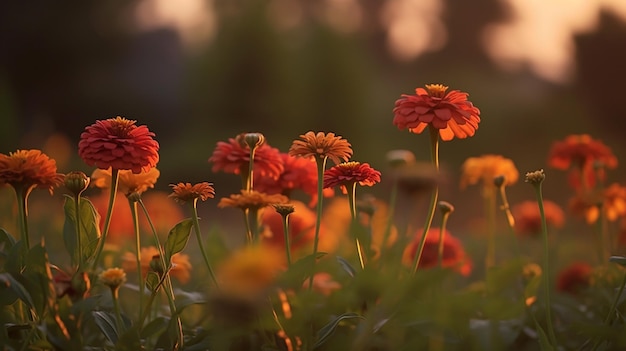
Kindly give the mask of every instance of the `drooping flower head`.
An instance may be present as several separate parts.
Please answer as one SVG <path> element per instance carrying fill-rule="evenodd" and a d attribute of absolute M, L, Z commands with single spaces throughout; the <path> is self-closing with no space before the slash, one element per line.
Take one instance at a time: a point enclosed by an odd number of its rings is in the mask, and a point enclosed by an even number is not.
<path fill-rule="evenodd" d="M 548 160 L 549 166 L 560 170 L 571 170 L 570 181 L 574 187 L 578 187 L 581 183 L 586 182 L 591 186 L 595 185 L 596 172 L 594 172 L 595 165 L 602 165 L 598 173 L 600 177 L 604 178 L 603 169 L 615 169 L 618 163 L 617 159 L 613 154 L 610 148 L 598 140 L 592 138 L 585 133 L 580 135 L 570 135 L 562 141 L 558 141 L 553 144 L 549 153 Z"/>
<path fill-rule="evenodd" d="M 190 281 L 192 267 L 188 255 L 181 253 L 177 253 L 172 256 L 172 267 L 170 271 L 170 276 L 178 280 L 180 283 L 185 284 Z M 140 249 L 141 254 L 141 273 L 144 278 L 151 269 L 150 264 L 153 258 L 159 258 L 159 250 L 153 246 L 143 247 Z M 132 252 L 125 252 L 122 258 L 122 267 L 129 272 L 136 272 L 137 270 L 136 253 Z"/>
<path fill-rule="evenodd" d="M 489 154 L 478 157 L 470 157 L 462 164 L 461 188 L 464 188 L 468 185 L 473 185 L 482 182 L 483 188 L 483 193 L 487 193 L 495 190 L 494 179 L 499 176 L 503 176 L 504 186 L 508 186 L 517 182 L 519 177 L 519 173 L 512 160 L 499 155 L 493 155 Z"/>
<path fill-rule="evenodd" d="M 218 204 L 218 208 L 235 207 L 243 210 L 250 209 L 258 209 L 275 204 L 288 202 L 288 198 L 280 194 L 267 194 L 252 190 L 251 191 L 241 190 L 239 194 L 233 194 L 226 198 L 222 198 Z"/>
<path fill-rule="evenodd" d="M 413 133 L 420 134 L 428 125 L 438 130 L 442 140 L 447 141 L 457 138 L 466 138 L 474 135 L 480 121 L 480 110 L 467 100 L 468 94 L 457 90 L 448 91 L 448 87 L 440 84 L 425 85 L 426 89 L 417 87 L 414 95 L 408 95 L 402 94 L 400 99 L 396 100 L 393 111 L 394 115 L 393 123 L 400 129 L 408 129 Z"/>
<path fill-rule="evenodd" d="M 332 188 L 337 186 L 341 187 L 343 192 L 346 193 L 346 188 L 356 183 L 362 186 L 372 186 L 381 181 L 381 173 L 378 171 L 370 167 L 369 163 L 362 163 L 353 161 L 336 165 L 325 171 L 324 176 L 324 188 Z"/>
<path fill-rule="evenodd" d="M 39 150 L 17 150 L 16 152 L 12 152 L 8 155 L 0 154 L 0 185 L 5 184 L 10 184 L 14 189 L 22 188 L 28 191 L 34 187 L 45 189 L 52 193 L 53 189 L 63 184 L 64 178 L 63 174 L 57 173 L 57 168 L 55 160 L 51 159 Z"/>
<path fill-rule="evenodd" d="M 465 276 L 470 275 L 472 268 L 472 264 L 470 259 L 466 254 L 462 244 L 460 240 L 450 234 L 448 230 L 444 230 L 443 235 L 443 257 L 442 266 L 452 268 L 456 271 Z M 438 251 L 440 228 L 429 228 L 423 250 L 422 255 L 418 264 L 418 268 L 425 268 L 436 267 L 438 264 Z M 412 266 L 421 240 L 423 229 L 416 232 L 415 239 L 411 241 L 405 249 L 403 255 L 403 263 L 408 266 Z"/>
<path fill-rule="evenodd" d="M 150 188 L 154 188 L 155 183 L 160 175 L 160 171 L 156 168 L 151 168 L 145 172 L 135 173 L 129 170 L 123 170 L 119 171 L 118 190 L 127 196 L 133 193 L 141 194 Z M 111 169 L 97 169 L 91 174 L 92 185 L 99 188 L 109 189 L 111 186 L 111 180 L 112 174 Z"/>
<path fill-rule="evenodd" d="M 216 147 L 208 161 L 213 163 L 212 172 L 221 171 L 238 175 L 241 174 L 246 174 L 250 163 L 250 149 L 245 140 L 245 135 L 254 134 L 258 133 L 243 133 L 234 138 L 229 138 L 227 142 L 218 142 Z M 283 165 L 279 150 L 268 145 L 264 140 L 256 149 L 254 155 L 254 174 L 257 174 L 275 179 L 278 177 L 283 170 Z"/>
<path fill-rule="evenodd" d="M 576 295 L 586 288 L 588 288 L 591 284 L 593 269 L 587 262 L 574 262 L 559 272 L 556 285 L 557 291 L 574 295 Z"/>
<path fill-rule="evenodd" d="M 113 168 L 119 170 L 129 170 L 135 173 L 146 172 L 155 167 L 159 160 L 159 143 L 152 138 L 156 135 L 145 126 L 135 126 L 136 121 L 117 116 L 119 117 L 99 121 L 85 128 L 79 143 L 79 155 L 88 165 L 103 169 Z"/>
<path fill-rule="evenodd" d="M 190 183 L 186 183 L 170 184 L 173 192 L 168 196 L 173 198 L 176 202 L 182 204 L 194 201 L 194 200 L 199 199 L 202 201 L 205 201 L 209 198 L 214 198 L 215 192 L 214 188 L 212 183 L 205 182 L 201 182 L 193 185 Z"/>
<path fill-rule="evenodd" d="M 315 133 L 311 131 L 299 136 L 303 140 L 294 140 L 289 151 L 289 155 L 299 157 L 322 159 L 326 157 L 332 160 L 336 165 L 344 161 L 348 161 L 353 152 L 351 146 L 351 144 L 340 136 L 337 136 L 333 133 L 325 133 L 321 132 Z"/>
<path fill-rule="evenodd" d="M 541 218 L 538 203 L 535 201 L 528 200 L 520 203 L 513 206 L 512 212 L 515 219 L 515 228 L 517 233 L 532 236 L 538 236 L 541 232 Z M 548 200 L 544 200 L 543 203 L 546 220 L 547 225 L 559 228 L 563 227 L 565 220 L 565 216 L 563 211 L 560 206 L 553 202 Z"/>

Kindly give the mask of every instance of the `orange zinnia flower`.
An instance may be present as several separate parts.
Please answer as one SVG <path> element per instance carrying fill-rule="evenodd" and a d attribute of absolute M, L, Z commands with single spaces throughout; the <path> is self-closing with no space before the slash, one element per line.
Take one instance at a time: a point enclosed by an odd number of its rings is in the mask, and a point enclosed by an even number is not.
<path fill-rule="evenodd" d="M 599 170 L 600 177 L 604 177 L 603 168 L 615 169 L 618 163 L 617 159 L 613 154 L 610 148 L 598 140 L 595 140 L 585 133 L 581 135 L 570 135 L 563 140 L 553 143 L 548 158 L 548 163 L 551 167 L 562 170 L 573 170 L 570 180 L 574 187 L 578 187 L 582 182 L 586 182 L 590 186 L 594 185 L 596 175 L 594 171 L 595 164 L 599 164 L 602 166 Z"/>
<path fill-rule="evenodd" d="M 455 137 L 464 138 L 474 135 L 480 121 L 480 112 L 467 98 L 468 94 L 457 90 L 447 91 L 449 87 L 439 84 L 430 84 L 423 88 L 417 88 L 414 95 L 408 95 L 402 94 L 400 99 L 395 102 L 393 123 L 400 129 L 408 128 L 410 132 L 419 134 L 428 126 L 438 129 L 442 140 L 447 141 L 451 140 Z"/>
<path fill-rule="evenodd" d="M 103 169 L 111 168 L 121 170 L 129 170 L 135 173 L 146 172 L 157 164 L 159 160 L 159 143 L 152 138 L 156 135 L 145 126 L 135 126 L 135 121 L 119 117 L 105 120 L 100 120 L 84 129 L 79 144 L 79 155 L 88 165 Z"/>
<path fill-rule="evenodd" d="M 569 206 L 571 212 L 577 216 L 585 219 L 587 223 L 591 224 L 598 220 L 600 213 L 600 209 L 599 205 L 602 204 L 601 208 L 607 220 L 614 221 L 626 214 L 626 187 L 614 183 L 600 192 L 594 192 L 587 194 L 579 194 L 570 199 Z"/>
<path fill-rule="evenodd" d="M 452 268 L 464 276 L 470 275 L 472 268 L 471 261 L 465 252 L 462 244 L 460 240 L 450 234 L 446 229 L 443 233 L 443 255 L 442 266 Z M 438 252 L 440 228 L 430 228 L 427 235 L 422 254 L 418 266 L 420 268 L 426 268 L 438 266 Z M 423 229 L 416 232 L 415 239 L 411 241 L 405 249 L 403 255 L 403 263 L 408 266 L 412 266 L 421 240 Z"/>
<path fill-rule="evenodd" d="M 227 142 L 218 142 L 216 147 L 208 161 L 213 163 L 212 172 L 222 171 L 227 173 L 240 174 L 245 174 L 248 169 L 250 161 L 250 149 L 246 144 L 238 141 L 247 133 L 243 133 L 234 138 L 229 138 Z M 271 147 L 268 144 L 264 143 L 255 149 L 254 158 L 254 173 L 275 179 L 278 177 L 283 170 L 283 163 L 278 149 Z"/>
<path fill-rule="evenodd" d="M 333 133 L 326 133 L 321 132 L 315 133 L 310 131 L 299 137 L 303 140 L 294 140 L 289 151 L 289 155 L 300 157 L 310 158 L 311 157 L 323 159 L 326 157 L 330 158 L 336 165 L 344 161 L 348 161 L 353 152 L 351 146 L 351 144 L 340 136 L 337 136 Z"/>
<path fill-rule="evenodd" d="M 325 171 L 324 176 L 324 188 L 332 188 L 336 186 L 340 186 L 343 192 L 346 193 L 346 188 L 356 183 L 362 186 L 372 186 L 381 181 L 381 173 L 378 171 L 370 167 L 369 163 L 362 163 L 353 161 L 351 162 L 341 163 Z"/>
<path fill-rule="evenodd" d="M 590 286 L 593 269 L 587 262 L 574 262 L 564 269 L 558 274 L 556 286 L 557 291 L 575 295 L 579 293 L 584 289 Z"/>
<path fill-rule="evenodd" d="M 279 273 L 284 270 L 284 254 L 278 251 L 268 247 L 254 246 L 248 246 L 237 251 L 231 256 L 222 262 L 217 269 L 217 275 L 220 282 L 220 289 L 222 293 L 234 297 L 254 300 L 262 296 L 261 294 L 273 286 Z"/>
<path fill-rule="evenodd" d="M 183 284 L 189 282 L 191 276 L 190 272 L 192 268 L 188 255 L 180 253 L 177 253 L 172 256 L 172 268 L 170 271 L 170 276 L 176 279 Z M 142 275 L 145 277 L 149 271 L 151 271 L 150 263 L 154 257 L 159 257 L 159 250 L 153 246 L 148 247 L 142 247 L 140 251 L 141 257 L 141 265 Z M 125 252 L 122 258 L 122 266 L 125 271 L 130 272 L 136 272 L 137 268 L 136 253 L 132 252 Z"/>
<path fill-rule="evenodd" d="M 538 202 L 529 200 L 515 205 L 512 210 L 513 216 L 515 219 L 515 223 L 516 231 L 521 234 L 532 235 L 538 235 L 541 230 L 541 220 Z M 561 228 L 564 224 L 565 218 L 564 213 L 560 206 L 553 202 L 548 200 L 544 200 L 543 203 L 547 226 L 548 224 L 556 228 Z"/>
<path fill-rule="evenodd" d="M 495 190 L 494 179 L 499 176 L 504 176 L 504 185 L 508 186 L 517 182 L 519 177 L 519 173 L 512 160 L 499 155 L 493 155 L 489 154 L 478 157 L 470 157 L 462 164 L 461 188 L 464 188 L 468 185 L 472 185 L 482 181 L 484 193 Z"/>
<path fill-rule="evenodd" d="M 133 193 L 141 194 L 150 188 L 154 188 L 155 183 L 160 175 L 160 171 L 156 168 L 151 168 L 145 172 L 134 173 L 129 170 L 123 170 L 119 171 L 119 177 L 117 190 L 128 196 Z M 111 169 L 95 169 L 91 176 L 91 184 L 96 187 L 109 189 L 111 186 Z"/>
<path fill-rule="evenodd" d="M 57 172 L 57 168 L 55 160 L 51 159 L 39 150 L 17 150 L 16 152 L 12 152 L 8 155 L 0 154 L 0 185 L 4 184 L 8 184 L 17 189 L 21 187 L 29 192 L 33 187 L 37 187 L 48 190 L 52 193 L 53 189 L 63 184 L 64 175 Z"/>
<path fill-rule="evenodd" d="M 123 269 L 117 268 L 110 268 L 100 273 L 98 277 L 100 282 L 108 286 L 112 289 L 116 289 L 126 282 L 126 275 Z"/>
<path fill-rule="evenodd" d="M 233 194 L 226 198 L 222 198 L 218 204 L 218 208 L 235 207 L 242 209 L 258 209 L 278 203 L 284 203 L 288 202 L 288 198 L 286 196 L 279 194 L 267 194 L 252 190 L 251 191 L 241 190 L 239 194 Z"/>
<path fill-rule="evenodd" d="M 170 187 L 172 187 L 172 192 L 169 196 L 179 203 L 182 204 L 189 202 L 196 201 L 196 199 L 200 199 L 201 201 L 205 201 L 209 198 L 214 198 L 215 192 L 214 188 L 212 183 L 205 182 L 201 182 L 193 185 L 190 183 L 186 183 L 170 184 Z"/>

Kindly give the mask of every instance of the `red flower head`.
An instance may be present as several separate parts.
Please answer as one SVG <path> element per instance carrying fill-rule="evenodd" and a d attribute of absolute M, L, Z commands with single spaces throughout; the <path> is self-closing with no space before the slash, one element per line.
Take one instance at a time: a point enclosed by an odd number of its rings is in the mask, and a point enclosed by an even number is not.
<path fill-rule="evenodd" d="M 378 171 L 370 167 L 368 163 L 363 163 L 351 161 L 351 162 L 342 163 L 332 167 L 324 172 L 324 188 L 332 188 L 339 185 L 346 194 L 346 187 L 350 186 L 355 183 L 358 183 L 363 186 L 371 186 L 381 181 L 381 173 Z"/>
<path fill-rule="evenodd" d="M 50 158 L 39 150 L 17 150 L 16 152 L 8 153 L 10 155 L 0 154 L 0 185 L 4 184 L 8 184 L 15 188 L 22 187 L 29 191 L 35 186 L 47 190 L 52 193 L 53 189 L 63 184 L 64 179 L 64 175 L 57 173 L 56 161 Z"/>
<path fill-rule="evenodd" d="M 474 135 L 480 121 L 480 112 L 467 98 L 468 94 L 457 90 L 447 91 L 448 87 L 440 84 L 432 84 L 422 88 L 417 88 L 415 95 L 408 95 L 402 94 L 400 99 L 395 102 L 393 123 L 400 129 L 408 128 L 410 132 L 419 134 L 428 126 L 438 129 L 442 140 L 447 141 L 451 140 L 455 137 L 464 138 Z"/>
<path fill-rule="evenodd" d="M 618 163 L 617 159 L 613 154 L 610 148 L 598 140 L 595 140 L 585 133 L 581 135 L 570 135 L 562 141 L 554 142 L 549 153 L 548 162 L 549 166 L 561 170 L 569 170 L 573 168 L 573 171 L 570 176 L 570 182 L 576 189 L 584 181 L 590 186 L 594 186 L 596 175 L 594 171 L 595 164 L 601 166 L 598 170 L 598 175 L 604 178 L 603 169 L 612 169 L 616 168 Z"/>
<path fill-rule="evenodd" d="M 521 234 L 531 235 L 532 236 L 540 234 L 541 230 L 541 220 L 539 207 L 536 201 L 529 200 L 518 204 L 513 207 L 512 211 L 515 221 L 516 231 Z M 553 202 L 548 200 L 544 200 L 543 205 L 547 224 L 560 229 L 564 224 L 565 218 L 564 213 L 560 206 Z"/>
<path fill-rule="evenodd" d="M 460 240 L 453 236 L 446 230 L 443 232 L 443 258 L 442 263 L 443 267 L 449 267 L 454 269 L 464 276 L 470 275 L 472 269 L 472 265 L 470 259 L 466 254 Z M 434 267 L 438 265 L 438 251 L 440 228 L 430 228 L 428 232 L 418 267 L 423 268 Z M 422 229 L 420 229 L 414 239 L 408 245 L 405 249 L 403 255 L 403 261 L 405 265 L 412 266 L 421 238 Z"/>
<path fill-rule="evenodd" d="M 241 133 L 237 138 L 229 138 L 227 142 L 218 142 L 216 147 L 208 161 L 213 163 L 212 172 L 222 171 L 226 173 L 241 174 L 245 174 L 249 166 L 250 158 L 250 149 L 246 144 L 238 141 L 242 135 Z M 254 154 L 254 174 L 277 179 L 283 170 L 283 163 L 278 149 L 271 147 L 268 144 L 264 143 L 257 147 Z"/>
<path fill-rule="evenodd" d="M 79 155 L 88 165 L 103 169 L 111 168 L 121 170 L 130 170 L 134 173 L 146 172 L 155 167 L 159 160 L 159 143 L 152 138 L 156 135 L 149 131 L 145 125 L 135 126 L 136 121 L 126 119 L 118 116 L 118 117 L 105 120 L 100 120 L 84 129 L 79 144 Z"/>
<path fill-rule="evenodd" d="M 556 285 L 557 291 L 576 295 L 578 293 L 582 290 L 590 286 L 592 273 L 593 269 L 587 262 L 574 262 L 559 273 L 558 276 Z"/>

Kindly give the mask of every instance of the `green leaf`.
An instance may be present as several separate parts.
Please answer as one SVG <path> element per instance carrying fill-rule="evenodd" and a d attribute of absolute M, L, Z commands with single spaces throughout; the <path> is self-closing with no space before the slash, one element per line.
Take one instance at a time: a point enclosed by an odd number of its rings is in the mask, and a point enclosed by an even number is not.
<path fill-rule="evenodd" d="M 99 240 L 101 236 L 99 224 L 100 222 L 100 216 L 89 199 L 81 197 L 80 201 L 79 212 L 81 228 L 81 247 L 82 258 L 77 257 L 77 249 L 78 242 L 76 232 L 76 222 L 75 201 L 73 197 L 65 194 L 65 202 L 64 206 L 65 220 L 63 231 L 64 240 L 66 248 L 70 255 L 73 263 L 84 262 L 88 260 L 95 252 Z"/>
<path fill-rule="evenodd" d="M 313 266 L 314 259 L 316 260 L 323 257 L 327 254 L 323 252 L 318 252 L 314 257 L 312 253 L 300 259 L 295 262 L 289 267 L 287 271 L 280 275 L 280 285 L 286 288 L 300 289 L 305 280 L 311 275 L 311 270 Z"/>
<path fill-rule="evenodd" d="M 555 350 L 553 346 L 551 345 L 547 335 L 541 326 L 536 320 L 535 323 L 538 334 L 538 336 L 540 347 L 542 351 L 553 351 Z"/>
<path fill-rule="evenodd" d="M 165 258 L 165 262 L 169 265 L 171 261 L 171 257 L 175 254 L 181 252 L 185 247 L 189 239 L 190 233 L 193 223 L 192 219 L 188 218 L 175 225 L 170 231 L 167 238 L 164 249 Z"/>
<path fill-rule="evenodd" d="M 115 351 L 131 351 L 146 350 L 142 345 L 139 333 L 138 327 L 132 327 L 127 330 L 121 335 L 116 343 Z"/>
<path fill-rule="evenodd" d="M 0 246 L 4 245 L 5 250 L 11 249 L 16 242 L 16 239 L 9 233 L 3 228 L 0 228 Z"/>
<path fill-rule="evenodd" d="M 153 271 L 149 271 L 146 276 L 145 283 L 149 291 L 154 292 L 160 280 L 158 275 L 157 273 Z"/>
<path fill-rule="evenodd" d="M 118 332 L 116 328 L 115 316 L 113 314 L 103 311 L 93 311 L 94 320 L 96 324 L 111 343 L 116 344 L 118 339 Z"/>
<path fill-rule="evenodd" d="M 356 271 L 349 262 L 342 257 L 340 256 L 336 256 L 336 258 L 339 263 L 344 270 L 345 271 L 352 277 L 353 277 L 356 275 Z"/>
<path fill-rule="evenodd" d="M 343 320 L 354 319 L 365 319 L 364 317 L 355 313 L 345 313 L 339 316 L 338 316 L 319 330 L 316 337 L 317 340 L 312 349 L 316 349 L 321 346 L 331 337 L 335 330 Z"/>
<path fill-rule="evenodd" d="M 0 276 L 0 305 L 6 306 L 12 304 L 18 298 L 25 302 L 29 308 L 32 308 L 34 304 L 32 300 L 31 296 L 24 286 L 18 281 L 9 273 L 2 273 Z"/>
<path fill-rule="evenodd" d="M 149 338 L 154 335 L 161 333 L 166 330 L 170 320 L 163 317 L 157 317 L 150 322 L 146 325 L 144 327 L 141 332 L 141 338 L 145 339 Z"/>
<path fill-rule="evenodd" d="M 24 286 L 30 293 L 34 304 L 34 308 L 39 316 L 44 316 L 47 309 L 53 307 L 56 302 L 56 291 L 53 282 L 51 269 L 46 249 L 40 244 L 33 247 L 29 250 L 27 257 L 27 263 L 23 271 L 22 275 L 24 279 L 20 280 Z"/>
<path fill-rule="evenodd" d="M 622 266 L 626 266 L 626 257 L 622 256 L 612 256 L 609 258 L 609 262 L 617 263 L 618 264 Z"/>
<path fill-rule="evenodd" d="M 205 304 L 207 301 L 206 297 L 202 294 L 198 292 L 188 292 L 180 290 L 176 292 L 176 311 L 180 314 L 182 310 L 191 305 L 198 304 Z"/>

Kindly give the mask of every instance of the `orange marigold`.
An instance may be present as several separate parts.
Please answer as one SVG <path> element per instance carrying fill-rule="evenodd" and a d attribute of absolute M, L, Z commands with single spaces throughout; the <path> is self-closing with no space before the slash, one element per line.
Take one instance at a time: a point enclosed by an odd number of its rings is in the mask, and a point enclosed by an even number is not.
<path fill-rule="evenodd" d="M 181 204 L 198 200 L 205 201 L 209 198 L 214 198 L 215 192 L 213 187 L 213 183 L 202 182 L 193 185 L 190 183 L 186 183 L 170 184 L 173 192 L 168 196 L 172 198 L 177 202 Z"/>
<path fill-rule="evenodd" d="M 528 200 L 515 205 L 512 210 L 513 216 L 515 219 L 515 226 L 516 230 L 519 234 L 534 235 L 540 234 L 541 228 L 541 218 L 538 204 L 536 201 Z M 560 228 L 564 226 L 565 218 L 564 213 L 560 206 L 553 202 L 545 199 L 543 202 L 546 223 L 556 228 Z"/>
<path fill-rule="evenodd" d="M 185 284 L 190 281 L 192 265 L 191 265 L 188 254 L 177 253 L 172 256 L 172 268 L 170 271 L 170 276 L 176 279 L 183 284 Z M 153 246 L 142 247 L 140 251 L 141 257 L 141 274 L 145 277 L 149 271 L 151 271 L 150 263 L 154 257 L 159 257 L 159 250 Z M 122 266 L 125 271 L 130 272 L 136 272 L 137 270 L 136 254 L 133 252 L 125 252 L 122 258 Z"/>
<path fill-rule="evenodd" d="M 452 268 L 464 276 L 470 275 L 472 268 L 472 264 L 470 259 L 466 254 L 462 244 L 460 240 L 450 234 L 448 230 L 443 231 L 443 246 L 444 244 L 442 266 Z M 438 264 L 438 252 L 440 228 L 433 227 L 429 229 L 418 266 L 420 268 L 436 267 Z M 416 234 L 413 240 L 406 247 L 403 254 L 403 263 L 408 266 L 412 266 L 422 237 L 423 229 L 420 229 Z"/>
<path fill-rule="evenodd" d="M 286 196 L 279 194 L 267 194 L 252 190 L 251 191 L 241 190 L 239 194 L 233 194 L 226 198 L 222 198 L 218 204 L 218 208 L 235 207 L 242 209 L 258 209 L 278 203 L 284 203 L 288 202 L 288 198 Z"/>
<path fill-rule="evenodd" d="M 57 172 L 56 161 L 50 158 L 39 150 L 17 150 L 16 152 L 12 152 L 8 155 L 0 154 L 0 185 L 4 184 L 8 184 L 17 189 L 20 187 L 29 191 L 32 187 L 37 187 L 48 190 L 52 193 L 53 189 L 63 184 L 64 179 L 64 175 Z"/>
<path fill-rule="evenodd" d="M 159 160 L 159 143 L 152 138 L 156 135 L 145 126 L 135 126 L 136 121 L 117 116 L 119 117 L 99 121 L 85 128 L 79 143 L 79 155 L 88 165 L 103 169 L 113 168 L 120 170 L 129 170 L 135 173 L 146 172 L 157 164 Z"/>
<path fill-rule="evenodd" d="M 351 144 L 340 136 L 337 136 L 333 133 L 326 133 L 321 132 L 315 133 L 311 131 L 299 136 L 303 140 L 294 140 L 289 151 L 289 155 L 300 157 L 310 158 L 311 157 L 323 159 L 326 157 L 330 158 L 336 165 L 344 161 L 348 161 L 353 152 L 351 146 Z"/>
<path fill-rule="evenodd" d="M 254 300 L 260 297 L 266 291 L 273 286 L 279 273 L 284 270 L 284 254 L 268 247 L 254 246 L 249 246 L 235 252 L 218 266 L 217 271 L 217 275 L 220 282 L 221 292 L 234 297 Z"/>
<path fill-rule="evenodd" d="M 346 193 L 346 188 L 356 183 L 362 186 L 372 186 L 381 181 L 381 173 L 378 171 L 370 167 L 369 163 L 362 163 L 353 161 L 336 165 L 324 172 L 324 188 L 332 188 L 338 186 L 340 186 L 343 192 Z"/>
<path fill-rule="evenodd" d="M 494 179 L 499 176 L 504 176 L 504 186 L 512 185 L 517 182 L 519 177 L 519 172 L 512 160 L 499 155 L 486 154 L 479 157 L 471 157 L 465 160 L 462 166 L 461 188 L 464 188 L 468 185 L 474 185 L 481 181 L 485 192 L 494 191 Z"/>
<path fill-rule="evenodd" d="M 147 190 L 154 187 L 160 174 L 158 169 L 153 167 L 144 172 L 135 173 L 129 170 L 120 170 L 119 173 L 118 186 L 117 190 L 128 196 L 129 194 L 136 193 L 141 194 Z M 107 189 L 111 187 L 111 179 L 112 173 L 111 169 L 95 169 L 91 176 L 91 184 L 96 187 Z"/>
<path fill-rule="evenodd" d="M 442 140 L 447 141 L 457 138 L 466 138 L 474 135 L 480 121 L 480 110 L 467 100 L 468 94 L 457 90 L 447 91 L 449 87 L 439 84 L 425 85 L 426 89 L 417 87 L 414 95 L 408 95 L 402 94 L 400 99 L 396 100 L 393 111 L 394 115 L 393 123 L 400 129 L 408 128 L 410 132 L 420 134 L 428 125 L 438 130 Z"/>
<path fill-rule="evenodd" d="M 584 289 L 590 286 L 593 269 L 587 262 L 574 262 L 559 272 L 556 285 L 557 291 L 575 295 L 579 293 Z"/>
<path fill-rule="evenodd" d="M 213 163 L 212 172 L 222 171 L 226 173 L 241 174 L 246 174 L 250 161 L 250 149 L 244 142 L 240 142 L 245 135 L 251 133 L 243 133 L 234 138 L 229 138 L 227 142 L 218 142 L 216 147 L 208 161 Z M 255 149 L 253 171 L 257 174 L 275 179 L 278 177 L 283 170 L 283 163 L 278 149 L 271 147 L 265 142 Z"/>
<path fill-rule="evenodd" d="M 116 289 L 126 282 L 126 274 L 123 269 L 117 268 L 110 268 L 99 274 L 98 278 L 103 284 L 108 286 L 112 289 Z"/>

